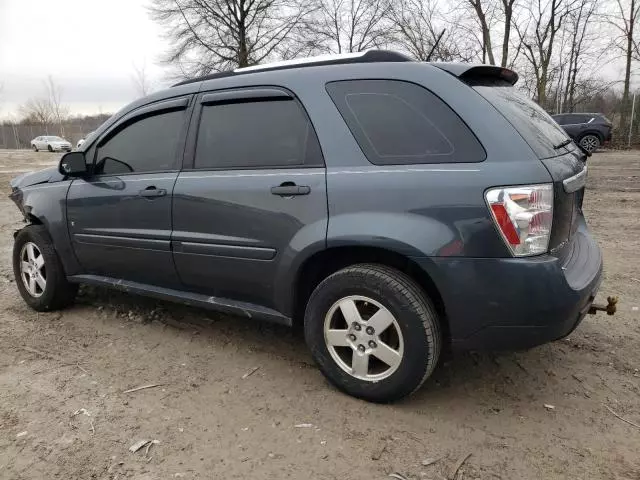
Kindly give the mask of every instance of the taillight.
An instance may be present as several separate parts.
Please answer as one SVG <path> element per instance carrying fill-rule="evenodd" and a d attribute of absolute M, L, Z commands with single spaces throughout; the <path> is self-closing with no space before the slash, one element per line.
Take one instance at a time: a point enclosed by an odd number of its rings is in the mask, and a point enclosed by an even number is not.
<path fill-rule="evenodd" d="M 548 249 L 553 217 L 553 188 L 551 184 L 491 188 L 484 194 L 493 218 L 502 237 L 514 256 L 527 256 L 545 253 Z"/>

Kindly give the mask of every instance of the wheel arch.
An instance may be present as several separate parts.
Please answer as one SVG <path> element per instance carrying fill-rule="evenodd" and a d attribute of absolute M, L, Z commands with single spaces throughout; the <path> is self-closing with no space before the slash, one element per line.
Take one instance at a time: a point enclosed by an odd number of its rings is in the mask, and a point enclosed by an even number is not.
<path fill-rule="evenodd" d="M 67 226 L 65 200 L 70 183 L 53 184 L 45 184 L 46 190 L 44 190 L 37 185 L 23 191 L 19 207 L 27 225 L 42 225 L 51 239 L 54 248 L 58 254 L 64 270 L 68 276 L 82 272 L 73 250 Z M 14 238 L 19 233 L 14 232 Z"/>
<path fill-rule="evenodd" d="M 601 144 L 604 142 L 604 137 L 602 133 L 597 130 L 588 130 L 584 132 L 581 132 L 577 139 L 579 143 L 584 137 L 588 135 L 592 135 L 597 136 Z"/>
<path fill-rule="evenodd" d="M 443 298 L 432 276 L 409 257 L 400 253 L 385 248 L 356 245 L 332 247 L 322 250 L 313 254 L 302 263 L 293 278 L 291 301 L 292 322 L 296 325 L 301 325 L 304 317 L 304 311 L 309 297 L 317 285 L 324 279 L 337 271 L 352 265 L 364 263 L 374 263 L 394 268 L 406 274 L 416 282 L 430 298 L 434 305 L 439 316 L 441 329 L 445 342 L 450 340 L 450 332 Z"/>

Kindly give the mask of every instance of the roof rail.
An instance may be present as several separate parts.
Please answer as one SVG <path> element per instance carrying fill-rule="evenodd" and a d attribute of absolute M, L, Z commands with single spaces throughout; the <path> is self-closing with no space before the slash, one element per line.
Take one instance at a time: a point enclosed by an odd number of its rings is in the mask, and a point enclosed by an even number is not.
<path fill-rule="evenodd" d="M 396 51 L 382 50 L 366 50 L 368 51 L 342 54 L 321 55 L 317 56 L 276 62 L 239 68 L 236 69 L 232 72 L 221 72 L 183 81 L 172 86 L 176 86 L 207 80 L 263 71 L 278 70 L 327 65 L 357 63 L 384 62 L 409 62 L 414 60 L 409 57 Z"/>
<path fill-rule="evenodd" d="M 385 50 L 366 50 L 368 51 L 339 54 L 331 54 L 315 56 L 269 63 L 261 65 L 257 65 L 234 69 L 236 73 L 255 71 L 277 69 L 293 68 L 301 66 L 354 63 L 381 62 L 399 62 L 412 61 L 412 59 L 398 52 Z"/>

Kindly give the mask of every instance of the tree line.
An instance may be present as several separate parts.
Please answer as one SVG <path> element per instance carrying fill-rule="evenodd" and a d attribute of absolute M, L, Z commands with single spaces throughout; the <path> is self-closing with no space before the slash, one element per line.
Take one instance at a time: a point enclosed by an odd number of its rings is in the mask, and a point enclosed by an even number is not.
<path fill-rule="evenodd" d="M 515 69 L 521 76 L 521 86 L 529 91 L 532 97 L 550 112 L 570 112 L 588 109 L 605 110 L 624 126 L 628 121 L 633 70 L 640 59 L 638 23 L 640 0 L 153 0 L 150 9 L 151 17 L 163 26 L 171 46 L 162 61 L 172 67 L 175 78 L 188 78 L 265 62 L 319 54 L 356 52 L 372 48 L 397 49 L 423 61 L 448 61 L 481 62 Z M 607 78 L 603 71 L 617 72 L 613 65 L 624 65 L 624 75 L 618 79 Z"/>
<path fill-rule="evenodd" d="M 640 0 L 152 0 L 149 9 L 151 17 L 164 28 L 170 47 L 160 61 L 168 66 L 172 77 L 183 79 L 266 62 L 323 54 L 356 52 L 374 48 L 399 50 L 421 61 L 453 61 L 485 63 L 515 69 L 520 75 L 519 87 L 527 90 L 531 97 L 551 113 L 599 111 L 610 117 L 622 132 L 629 132 L 633 75 L 640 59 Z M 43 83 L 43 93 L 28 100 L 20 109 L 21 123 L 34 125 L 63 125 L 70 115 L 62 100 L 62 88 L 49 76 Z M 154 88 L 144 65 L 133 67 L 131 79 L 137 94 L 144 95 Z"/>

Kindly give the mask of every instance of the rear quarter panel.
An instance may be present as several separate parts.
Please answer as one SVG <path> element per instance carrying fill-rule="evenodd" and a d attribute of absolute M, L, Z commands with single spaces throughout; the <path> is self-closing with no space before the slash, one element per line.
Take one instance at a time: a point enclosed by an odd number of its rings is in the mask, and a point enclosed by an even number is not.
<path fill-rule="evenodd" d="M 327 185 L 329 208 L 328 247 L 364 244 L 386 248 L 408 256 L 427 257 L 453 256 L 478 257 L 503 257 L 509 254 L 496 230 L 484 200 L 484 191 L 491 186 L 543 183 L 551 182 L 549 173 L 513 127 L 481 96 L 450 74 L 426 63 L 383 65 L 361 65 L 342 78 L 315 76 L 315 81 L 322 84 L 335 80 L 386 78 L 413 82 L 435 93 L 457 113 L 476 135 L 487 153 L 485 162 L 471 163 L 376 166 L 369 163 L 325 90 L 315 100 L 302 97 L 316 123 L 316 127 L 327 165 Z"/>

